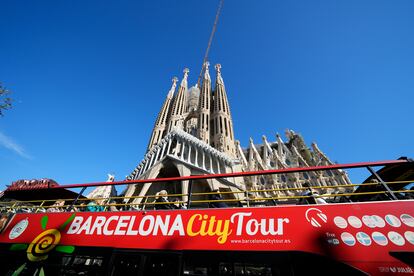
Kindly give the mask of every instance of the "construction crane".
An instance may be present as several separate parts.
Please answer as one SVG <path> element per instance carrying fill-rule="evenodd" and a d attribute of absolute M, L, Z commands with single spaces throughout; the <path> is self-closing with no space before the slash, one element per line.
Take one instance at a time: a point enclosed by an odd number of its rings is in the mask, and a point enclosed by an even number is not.
<path fill-rule="evenodd" d="M 204 65 L 208 58 L 209 50 L 210 50 L 213 38 L 216 31 L 218 21 L 221 11 L 224 1 L 225 0 L 220 0 L 216 14 L 213 27 L 210 35 L 207 47 L 203 60 L 200 73 L 198 79 L 197 83 L 197 87 L 200 87 L 200 83 L 202 75 L 204 69 Z"/>

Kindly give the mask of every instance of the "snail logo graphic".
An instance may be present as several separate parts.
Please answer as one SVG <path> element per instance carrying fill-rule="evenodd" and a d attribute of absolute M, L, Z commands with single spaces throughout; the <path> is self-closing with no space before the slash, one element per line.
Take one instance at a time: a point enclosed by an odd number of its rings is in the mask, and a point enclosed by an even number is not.
<path fill-rule="evenodd" d="M 48 218 L 47 214 L 41 218 L 41 226 L 44 231 L 35 237 L 29 245 L 25 244 L 13 244 L 10 248 L 10 250 L 15 251 L 26 250 L 27 254 L 27 258 L 32 262 L 37 262 L 45 260 L 48 258 L 48 253 L 54 249 L 59 252 L 71 254 L 75 250 L 74 246 L 59 245 L 61 238 L 61 231 L 75 218 L 75 212 L 57 229 L 47 229 Z M 16 270 L 14 275 L 18 275 L 26 266 L 26 262 Z M 38 275 L 44 275 L 44 271 L 43 267 L 41 267 Z"/>
<path fill-rule="evenodd" d="M 50 229 L 43 232 L 36 237 L 30 244 L 27 250 L 27 256 L 29 260 L 34 262 L 44 260 L 48 258 L 48 253 L 56 247 L 60 241 L 61 237 L 60 231 L 56 229 Z"/>

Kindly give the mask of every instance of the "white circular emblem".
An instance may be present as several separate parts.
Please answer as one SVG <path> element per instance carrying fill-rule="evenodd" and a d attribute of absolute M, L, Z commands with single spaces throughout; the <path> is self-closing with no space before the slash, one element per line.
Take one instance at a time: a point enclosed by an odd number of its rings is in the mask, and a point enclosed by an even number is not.
<path fill-rule="evenodd" d="M 348 225 L 347 221 L 342 217 L 338 216 L 337 216 L 334 218 L 334 222 L 336 226 L 342 229 L 346 228 Z"/>
<path fill-rule="evenodd" d="M 381 228 L 385 227 L 385 223 L 384 218 L 383 220 L 380 216 L 376 215 L 372 215 L 374 216 L 371 216 L 371 220 L 373 221 L 376 226 L 377 227 Z"/>
<path fill-rule="evenodd" d="M 9 239 L 14 239 L 18 237 L 25 231 L 29 224 L 28 218 L 27 218 L 23 220 L 22 220 L 15 225 L 11 230 L 9 234 Z"/>
<path fill-rule="evenodd" d="M 414 218 L 411 216 L 407 214 L 402 214 L 400 217 L 400 218 L 404 224 L 410 227 L 414 227 Z"/>
<path fill-rule="evenodd" d="M 362 223 L 360 219 L 358 217 L 354 216 L 349 216 L 348 218 L 348 222 L 352 227 L 356 228 L 360 228 L 362 227 Z"/>
<path fill-rule="evenodd" d="M 372 216 L 368 215 L 364 215 L 362 218 L 363 223 L 368 227 L 373 228 L 377 227 L 375 222 L 372 218 Z"/>
<path fill-rule="evenodd" d="M 385 216 L 385 219 L 390 226 L 397 227 L 397 228 L 401 226 L 401 222 L 396 216 L 389 214 Z"/>
<path fill-rule="evenodd" d="M 373 232 L 371 236 L 372 236 L 372 238 L 378 245 L 385 246 L 388 244 L 388 240 L 386 236 L 383 234 L 379 232 Z"/>
<path fill-rule="evenodd" d="M 344 243 L 349 246 L 354 246 L 356 242 L 356 241 L 353 235 L 347 232 L 345 232 L 341 234 L 341 238 Z"/>
<path fill-rule="evenodd" d="M 405 240 L 404 239 L 399 233 L 392 231 L 391 230 L 388 234 L 388 237 L 395 245 L 402 246 L 405 244 Z"/>
<path fill-rule="evenodd" d="M 406 231 L 404 234 L 405 237 L 407 241 L 414 245 L 414 232 L 410 231 Z"/>
<path fill-rule="evenodd" d="M 363 232 L 358 232 L 356 235 L 357 240 L 363 245 L 366 246 L 370 246 L 372 242 L 370 236 L 367 234 Z"/>

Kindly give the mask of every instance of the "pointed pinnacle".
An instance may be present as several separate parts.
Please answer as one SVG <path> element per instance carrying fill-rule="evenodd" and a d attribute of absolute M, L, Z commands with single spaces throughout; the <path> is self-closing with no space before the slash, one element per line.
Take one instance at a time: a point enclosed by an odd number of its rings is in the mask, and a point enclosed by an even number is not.
<path fill-rule="evenodd" d="M 210 64 L 207 60 L 204 64 L 204 79 L 206 79 L 210 80 L 209 70 L 209 66 Z"/>
<path fill-rule="evenodd" d="M 221 72 L 221 64 L 217 64 L 216 63 L 215 68 L 218 74 L 222 73 Z"/>
<path fill-rule="evenodd" d="M 187 86 L 187 82 L 188 74 L 190 70 L 187 68 L 186 67 L 183 71 L 184 75 L 182 80 L 181 82 L 181 86 L 187 87 L 185 86 Z"/>
<path fill-rule="evenodd" d="M 178 79 L 177 77 L 173 77 L 172 81 L 172 85 L 168 94 L 168 97 L 171 98 L 172 98 L 175 91 L 175 90 L 177 83 Z"/>

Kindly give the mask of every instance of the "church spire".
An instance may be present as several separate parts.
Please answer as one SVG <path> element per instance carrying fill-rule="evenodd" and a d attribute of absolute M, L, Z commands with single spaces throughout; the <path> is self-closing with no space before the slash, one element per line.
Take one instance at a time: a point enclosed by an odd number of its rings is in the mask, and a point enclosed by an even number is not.
<path fill-rule="evenodd" d="M 221 151 L 229 154 L 234 157 L 236 156 L 235 144 L 234 137 L 232 120 L 230 111 L 226 92 L 223 80 L 221 74 L 221 65 L 217 64 L 215 67 L 216 71 L 216 85 L 214 93 L 213 106 L 212 121 L 213 119 L 214 130 L 211 134 L 212 138 L 212 145 L 216 148 Z"/>
<path fill-rule="evenodd" d="M 148 151 L 162 139 L 165 135 L 165 133 L 168 117 L 169 108 L 176 88 L 176 85 L 178 80 L 175 76 L 172 80 L 172 85 L 169 91 L 162 107 L 160 111 L 156 120 L 147 150 Z"/>
<path fill-rule="evenodd" d="M 221 75 L 221 64 L 216 64 L 215 67 L 217 73 L 216 76 L 216 84 L 219 84 L 224 85 L 224 82 Z"/>
<path fill-rule="evenodd" d="M 187 96 L 188 84 L 187 80 L 189 71 L 188 67 L 183 70 L 184 75 L 177 93 L 173 101 L 171 113 L 169 122 L 168 127 L 168 131 L 169 133 L 172 129 L 174 127 L 178 128 L 183 129 L 184 117 L 183 115 L 187 112 Z"/>
<path fill-rule="evenodd" d="M 188 86 L 188 82 L 187 78 L 188 80 L 189 69 L 187 68 L 186 67 L 183 71 L 184 75 L 182 80 L 180 86 L 183 87 L 187 88 Z"/>
<path fill-rule="evenodd" d="M 207 60 L 204 64 L 204 80 L 208 80 L 207 79 L 210 81 L 211 81 L 209 73 L 209 68 L 210 64 Z"/>
<path fill-rule="evenodd" d="M 172 81 L 172 85 L 167 96 L 170 99 L 172 99 L 176 88 L 178 79 L 177 77 L 173 77 Z"/>
<path fill-rule="evenodd" d="M 204 76 L 203 80 L 199 99 L 198 110 L 198 122 L 197 135 L 199 139 L 209 144 L 210 142 L 210 114 L 211 92 L 211 81 L 209 73 L 209 63 L 208 61 L 204 63 Z"/>

